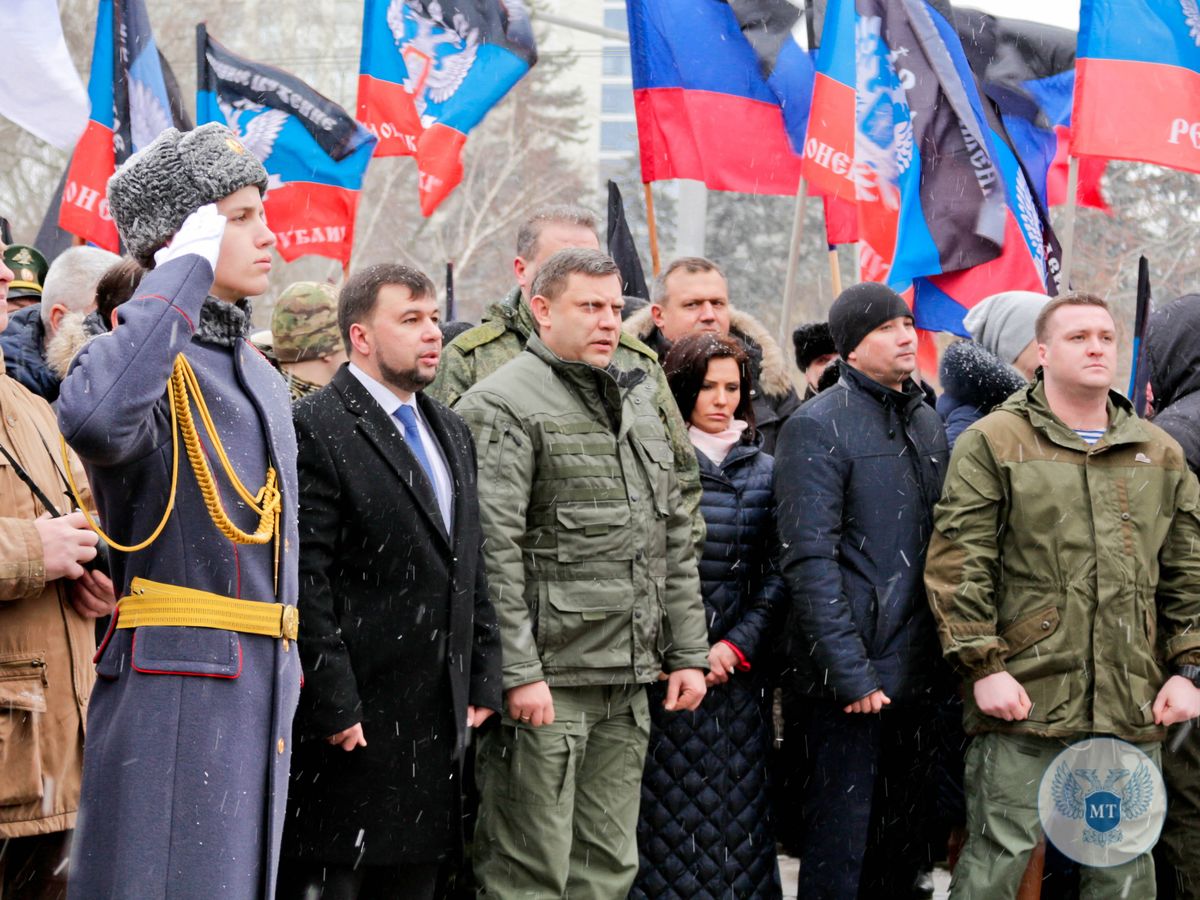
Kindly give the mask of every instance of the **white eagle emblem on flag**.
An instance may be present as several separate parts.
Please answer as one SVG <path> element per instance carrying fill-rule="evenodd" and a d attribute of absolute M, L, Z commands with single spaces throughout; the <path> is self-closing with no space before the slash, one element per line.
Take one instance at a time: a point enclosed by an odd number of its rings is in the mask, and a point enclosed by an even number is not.
<path fill-rule="evenodd" d="M 222 97 L 218 97 L 218 104 L 230 129 L 235 133 L 248 151 L 265 163 L 272 153 L 277 139 L 290 114 L 280 110 L 268 109 L 263 105 L 241 98 L 236 99 L 231 102 Z M 268 190 L 282 186 L 283 182 L 277 174 L 269 173 Z M 266 110 L 243 123 L 241 119 L 244 114 L 250 112 L 257 112 Z"/>
<path fill-rule="evenodd" d="M 1182 11 L 1191 37 L 1196 44 L 1200 47 L 1200 6 L 1196 0 L 1180 0 Z"/>
<path fill-rule="evenodd" d="M 130 135 L 134 152 L 148 145 L 164 130 L 173 126 L 173 121 L 170 113 L 147 84 L 130 74 L 127 82 L 130 123 Z"/>
<path fill-rule="evenodd" d="M 404 84 L 407 91 L 413 96 L 417 111 L 424 121 L 427 104 L 442 104 L 451 97 L 463 83 L 476 60 L 480 41 L 478 28 L 473 28 L 461 12 L 454 12 L 449 24 L 445 21 L 442 4 L 436 0 L 430 0 L 425 9 L 419 0 L 391 0 L 386 17 L 396 45 L 404 59 L 408 74 Z M 438 52 L 442 46 L 450 46 L 451 52 Z M 410 34 L 411 24 L 416 26 L 416 34 Z"/>

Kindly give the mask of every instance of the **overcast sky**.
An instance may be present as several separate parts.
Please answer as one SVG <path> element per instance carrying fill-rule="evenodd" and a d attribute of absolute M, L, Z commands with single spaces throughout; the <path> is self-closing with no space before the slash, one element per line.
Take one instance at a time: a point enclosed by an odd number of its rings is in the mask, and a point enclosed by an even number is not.
<path fill-rule="evenodd" d="M 955 6 L 976 8 L 994 15 L 1036 21 L 1068 28 L 1074 30 L 1078 29 L 1079 7 L 1079 0 L 959 0 Z"/>

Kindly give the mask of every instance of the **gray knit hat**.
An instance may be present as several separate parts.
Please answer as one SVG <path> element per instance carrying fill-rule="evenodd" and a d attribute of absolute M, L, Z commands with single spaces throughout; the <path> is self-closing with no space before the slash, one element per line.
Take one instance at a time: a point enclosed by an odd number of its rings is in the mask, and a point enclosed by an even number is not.
<path fill-rule="evenodd" d="M 171 238 L 190 214 L 205 204 L 213 203 L 246 186 L 253 185 L 265 193 L 268 183 L 268 174 L 262 164 L 224 124 L 209 123 L 187 132 L 167 128 L 149 145 L 129 158 L 109 180 L 107 188 L 109 207 L 127 251 L 144 267 L 153 268 L 153 253 Z"/>
<path fill-rule="evenodd" d="M 1006 363 L 1013 363 L 1029 343 L 1035 339 L 1035 322 L 1042 308 L 1050 300 L 1048 296 L 1031 292 L 1014 290 L 991 295 L 980 302 L 967 313 L 963 320 L 965 328 L 976 341 Z"/>

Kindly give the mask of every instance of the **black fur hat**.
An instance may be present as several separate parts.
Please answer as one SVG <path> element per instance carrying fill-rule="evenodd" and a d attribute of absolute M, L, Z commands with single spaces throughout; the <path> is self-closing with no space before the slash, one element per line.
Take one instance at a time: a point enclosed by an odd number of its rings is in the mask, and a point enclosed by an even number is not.
<path fill-rule="evenodd" d="M 836 353 L 830 328 L 828 322 L 813 322 L 800 325 L 793 332 L 793 340 L 797 364 L 802 373 L 818 357 Z"/>

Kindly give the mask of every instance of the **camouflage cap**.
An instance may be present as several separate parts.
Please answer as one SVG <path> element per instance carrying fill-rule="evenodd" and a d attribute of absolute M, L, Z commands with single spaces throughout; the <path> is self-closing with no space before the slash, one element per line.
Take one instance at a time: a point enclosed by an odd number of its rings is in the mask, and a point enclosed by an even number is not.
<path fill-rule="evenodd" d="M 14 277 L 9 286 L 8 299 L 23 297 L 40 298 L 49 265 L 44 256 L 33 247 L 19 244 L 7 245 L 3 253 L 4 264 L 13 272 Z"/>
<path fill-rule="evenodd" d="M 272 317 L 271 327 L 275 355 L 280 362 L 289 363 L 314 359 L 333 353 L 342 347 L 342 340 L 337 317 L 337 296 L 335 288 L 331 284 L 314 282 L 297 282 L 288 287 L 277 300 Z"/>

